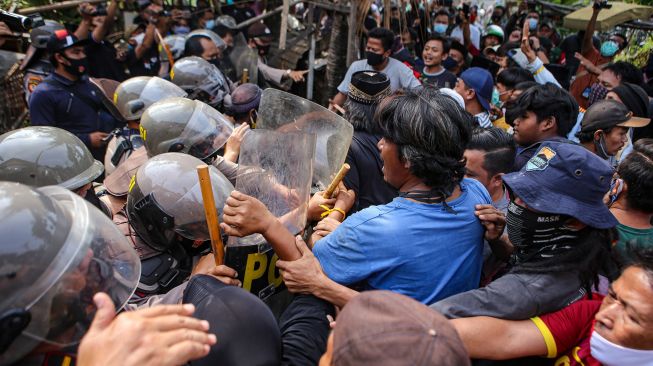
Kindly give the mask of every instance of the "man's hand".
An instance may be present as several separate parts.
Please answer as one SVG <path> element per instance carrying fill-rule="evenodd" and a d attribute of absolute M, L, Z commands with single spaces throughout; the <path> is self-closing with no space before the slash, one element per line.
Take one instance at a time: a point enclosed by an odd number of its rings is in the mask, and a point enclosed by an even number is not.
<path fill-rule="evenodd" d="M 321 219 L 321 215 L 325 212 L 324 208 L 319 206 L 326 206 L 332 209 L 336 202 L 336 197 L 328 199 L 323 197 L 324 191 L 322 191 L 314 194 L 310 199 L 308 207 L 307 216 L 309 222 L 315 221 L 319 221 Z"/>
<path fill-rule="evenodd" d="M 224 223 L 221 224 L 221 228 L 227 235 L 232 236 L 243 237 L 255 233 L 259 233 L 264 234 L 276 219 L 263 203 L 255 198 L 234 190 L 226 201 L 224 208 L 223 215 Z"/>
<path fill-rule="evenodd" d="M 335 207 L 340 209 L 345 212 L 349 212 L 355 203 L 356 195 L 354 191 L 346 188 L 344 184 L 340 181 L 336 195 L 336 200 Z M 342 219 L 344 220 L 344 216 Z"/>
<path fill-rule="evenodd" d="M 308 73 L 308 70 L 301 70 L 303 71 L 294 70 L 289 73 L 288 76 L 290 78 L 295 82 L 305 81 L 304 76 L 304 75 Z"/>
<path fill-rule="evenodd" d="M 92 147 L 99 148 L 104 146 L 108 143 L 103 140 L 104 139 L 110 134 L 104 132 L 98 131 L 89 134 L 89 139 Z"/>
<path fill-rule="evenodd" d="M 209 253 L 200 259 L 193 269 L 191 276 L 202 274 L 212 276 L 224 284 L 238 287 L 242 286 L 241 282 L 237 279 L 238 275 L 235 270 L 225 265 L 215 265 L 215 258 L 213 253 Z"/>
<path fill-rule="evenodd" d="M 527 57 L 529 64 L 535 61 L 537 57 L 536 53 L 531 46 L 529 40 L 530 40 L 529 31 L 530 31 L 529 26 L 529 22 L 525 21 L 523 27 L 522 33 L 521 50 Z"/>
<path fill-rule="evenodd" d="M 288 261 L 278 260 L 276 264 L 289 291 L 293 293 L 317 294 L 327 279 L 317 259 L 300 236 L 295 236 L 295 244 L 301 255 L 300 259 L 293 261 Z"/>
<path fill-rule="evenodd" d="M 103 293 L 99 293 L 94 296 L 94 301 L 98 309 L 89 330 L 82 339 L 78 352 L 78 366 L 111 365 L 136 366 L 145 366 L 149 365 L 166 366 L 182 365 L 205 356 L 209 353 L 210 347 L 216 343 L 216 336 L 208 333 L 209 322 L 193 318 L 194 306 L 190 304 L 182 305 L 162 305 L 140 310 L 122 313 L 116 316 L 115 306 L 109 296 Z"/>
<path fill-rule="evenodd" d="M 328 235 L 336 229 L 341 223 L 340 221 L 329 217 L 327 217 L 322 220 L 314 227 L 314 231 L 311 236 L 310 244 L 313 245 L 324 237 Z"/>
<path fill-rule="evenodd" d="M 244 123 L 234 129 L 231 135 L 228 139 L 226 143 L 225 148 L 224 158 L 231 162 L 236 163 L 239 155 L 240 147 L 245 135 L 250 129 L 249 125 L 246 123 Z"/>
<path fill-rule="evenodd" d="M 506 219 L 504 213 L 493 206 L 488 204 L 476 205 L 475 208 L 476 209 L 475 214 L 479 219 L 486 230 L 485 233 L 485 239 L 488 241 L 494 241 L 501 237 L 506 224 Z"/>
<path fill-rule="evenodd" d="M 0 21 L 0 38 L 6 36 L 10 37 L 14 35 L 13 34 L 11 30 L 6 24 L 6 23 Z"/>
<path fill-rule="evenodd" d="M 91 21 L 93 17 L 93 15 L 92 15 L 96 9 L 96 7 L 92 5 L 87 2 L 80 4 L 78 9 L 81 16 L 84 21 Z"/>

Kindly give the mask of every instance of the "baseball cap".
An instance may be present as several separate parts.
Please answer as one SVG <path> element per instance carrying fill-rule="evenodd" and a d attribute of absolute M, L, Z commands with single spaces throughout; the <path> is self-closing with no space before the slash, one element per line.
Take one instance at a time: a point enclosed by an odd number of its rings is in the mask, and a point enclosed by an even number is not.
<path fill-rule="evenodd" d="M 338 316 L 333 335 L 333 364 L 338 366 L 393 365 L 470 365 L 468 355 L 457 332 L 445 317 L 436 311 L 408 297 L 388 291 L 368 291 L 356 296 L 346 305 Z"/>
<path fill-rule="evenodd" d="M 586 111 L 581 122 L 581 132 L 595 131 L 601 129 L 611 128 L 616 126 L 625 127 L 634 127 L 634 128 L 646 126 L 650 123 L 650 119 L 647 118 L 633 117 L 633 113 L 629 111 L 627 107 L 622 103 L 614 100 L 607 99 L 598 101 L 591 105 Z"/>
<path fill-rule="evenodd" d="M 538 150 L 519 172 L 510 173 L 503 176 L 504 183 L 531 208 L 538 211 L 549 213 L 569 215 L 594 228 L 605 229 L 613 227 L 618 223 L 603 201 L 604 195 L 609 191 L 612 177 L 614 171 L 608 163 L 597 155 L 579 145 L 568 142 L 546 141 L 530 148 Z"/>
<path fill-rule="evenodd" d="M 48 52 L 53 53 L 59 52 L 71 47 L 85 45 L 89 41 L 86 39 L 80 40 L 73 34 L 72 34 L 65 29 L 60 29 L 53 32 L 49 39 L 47 43 L 47 48 Z"/>
<path fill-rule="evenodd" d="M 467 87 L 472 89 L 476 92 L 476 96 L 479 102 L 487 112 L 490 110 L 489 100 L 491 99 L 494 86 L 492 75 L 486 70 L 479 67 L 471 67 L 465 71 L 460 75 L 460 79 L 462 79 Z"/>
<path fill-rule="evenodd" d="M 389 79 L 384 73 L 371 70 L 364 71 L 359 71 L 354 73 L 351 78 L 348 95 L 349 98 L 356 102 L 364 104 L 375 104 L 380 102 L 384 98 L 388 96 L 391 92 Z"/>
<path fill-rule="evenodd" d="M 263 23 L 262 22 L 258 22 L 253 24 L 247 29 L 247 34 L 248 38 L 255 38 L 272 39 L 272 33 L 268 27 Z"/>
<path fill-rule="evenodd" d="M 226 365 L 239 366 L 259 365 L 264 366 L 281 364 L 282 351 L 281 336 L 277 322 L 269 307 L 258 298 L 240 287 L 227 285 L 210 276 L 204 275 L 196 275 L 190 279 L 184 293 L 183 302 L 195 305 L 196 309 L 193 315 L 196 318 L 206 320 L 210 323 L 209 333 L 216 335 L 218 342 L 212 346 L 208 355 L 201 359 L 190 362 L 192 366 Z"/>

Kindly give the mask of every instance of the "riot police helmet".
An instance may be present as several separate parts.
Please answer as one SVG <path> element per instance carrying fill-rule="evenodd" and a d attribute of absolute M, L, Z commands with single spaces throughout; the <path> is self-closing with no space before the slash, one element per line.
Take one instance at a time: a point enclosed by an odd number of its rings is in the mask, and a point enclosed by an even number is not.
<path fill-rule="evenodd" d="M 233 130 L 233 125 L 221 114 L 213 108 L 206 104 L 197 100 L 191 100 L 184 98 L 168 98 L 168 99 L 155 103 L 144 112 L 141 118 L 140 131 L 148 156 L 151 157 L 169 152 L 179 152 L 189 154 L 202 160 L 208 160 L 215 156 L 225 144 Z"/>
<path fill-rule="evenodd" d="M 127 201 L 127 213 L 131 227 L 149 246 L 157 250 L 164 251 L 177 243 L 177 235 L 190 240 L 205 241 L 210 239 L 199 181 L 196 168 L 204 163 L 195 157 L 180 153 L 165 153 L 150 159 L 139 168 L 130 185 Z M 209 166 L 212 189 L 218 215 L 222 215 L 222 208 L 234 187 L 223 174 L 213 166 Z"/>
<path fill-rule="evenodd" d="M 36 188 L 12 182 L 0 182 L 0 236 L 4 237 L 0 256 L 0 322 L 2 326 L 2 336 L 0 340 L 0 364 L 11 364 L 17 362 L 43 343 L 59 348 L 68 347 L 77 343 L 88 329 L 96 308 L 92 300 L 95 293 L 103 292 L 109 295 L 118 309 L 122 308 L 133 294 L 137 286 L 141 269 L 139 257 L 131 245 L 109 218 L 82 198 L 70 191 L 57 186 Z"/>
<path fill-rule="evenodd" d="M 147 107 L 160 100 L 171 97 L 183 97 L 187 95 L 185 91 L 169 81 L 156 77 L 141 76 L 131 78 L 121 83 L 116 89 L 113 97 L 113 101 L 119 111 L 124 118 L 129 121 L 135 121 L 139 119 Z"/>
<path fill-rule="evenodd" d="M 56 127 L 46 126 L 32 126 L 10 131 L 0 136 L 0 180 L 17 182 L 32 186 L 39 187 L 50 185 L 57 185 L 70 190 L 75 190 L 92 182 L 101 175 L 104 169 L 103 164 L 94 159 L 90 151 L 80 139 L 68 131 Z"/>

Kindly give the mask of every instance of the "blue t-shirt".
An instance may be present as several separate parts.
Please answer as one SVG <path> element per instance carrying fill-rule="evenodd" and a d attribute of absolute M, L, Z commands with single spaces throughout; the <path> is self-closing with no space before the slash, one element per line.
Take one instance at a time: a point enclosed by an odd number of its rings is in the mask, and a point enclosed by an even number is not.
<path fill-rule="evenodd" d="M 327 276 L 340 284 L 349 285 L 362 281 L 366 282 L 368 288 L 390 290 L 413 298 L 425 304 L 429 304 L 452 295 L 477 288 L 479 284 L 481 272 L 484 229 L 474 213 L 476 204 L 492 204 L 491 199 L 486 189 L 476 180 L 464 179 L 461 183 L 461 196 L 447 203 L 456 213 L 448 212 L 442 204 L 425 204 L 398 197 L 386 205 L 372 206 L 349 217 L 332 233 L 316 243 L 313 250 Z"/>

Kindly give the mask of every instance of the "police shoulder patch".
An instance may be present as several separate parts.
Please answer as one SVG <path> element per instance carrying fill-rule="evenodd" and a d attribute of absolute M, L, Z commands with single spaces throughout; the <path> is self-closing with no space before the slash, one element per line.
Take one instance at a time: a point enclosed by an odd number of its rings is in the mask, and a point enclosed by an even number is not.
<path fill-rule="evenodd" d="M 27 88 L 30 93 L 40 84 L 43 79 L 41 76 L 36 76 L 35 74 L 34 76 L 30 76 L 27 80 Z"/>
<path fill-rule="evenodd" d="M 526 164 L 526 171 L 544 170 L 548 167 L 549 163 L 556 155 L 555 151 L 549 147 L 545 146 L 540 149 Z"/>

